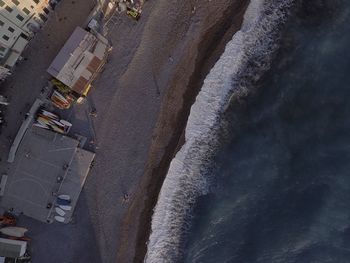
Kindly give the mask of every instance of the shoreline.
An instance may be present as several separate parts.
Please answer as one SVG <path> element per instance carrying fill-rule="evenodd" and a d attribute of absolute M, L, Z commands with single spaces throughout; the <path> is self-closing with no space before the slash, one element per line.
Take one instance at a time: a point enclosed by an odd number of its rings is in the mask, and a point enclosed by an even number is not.
<path fill-rule="evenodd" d="M 87 128 L 96 131 L 96 153 L 95 164 L 87 179 L 74 214 L 75 219 L 80 223 L 63 226 L 57 224 L 45 225 L 25 217 L 21 218 L 23 224 L 30 226 L 33 236 L 34 260 L 48 260 L 53 263 L 65 261 L 74 262 L 142 262 L 146 252 L 146 243 L 149 236 L 152 212 L 170 163 L 173 157 L 184 142 L 184 131 L 190 109 L 202 85 L 204 79 L 223 51 L 227 42 L 239 28 L 248 0 L 223 0 L 199 2 L 195 0 L 165 1 L 154 0 L 146 2 L 141 19 L 137 23 L 124 15 L 119 16 L 110 26 L 110 38 L 114 47 L 103 72 L 95 82 L 89 96 L 89 103 L 94 104 L 99 114 Z M 32 55 L 38 52 L 42 54 L 18 66 L 16 76 L 23 75 L 24 81 L 10 79 L 7 84 L 11 94 L 16 94 L 11 85 L 25 92 L 26 96 L 13 96 L 17 105 L 23 105 L 39 92 L 40 88 L 46 83 L 46 68 L 70 34 L 71 27 L 76 23 L 80 25 L 85 17 L 81 16 L 59 20 L 60 16 L 68 15 L 62 11 L 64 7 L 73 10 L 78 5 L 74 1 L 57 7 L 53 19 L 57 20 L 57 33 L 41 31 L 33 41 L 25 54 Z M 20 121 L 17 110 L 25 113 L 26 109 L 10 109 L 9 114 L 13 116 L 11 126 L 7 132 L 16 131 L 15 127 Z M 73 118 L 77 120 L 85 114 L 83 107 L 76 107 Z M 79 1 L 79 5 L 84 5 L 84 15 L 92 4 Z M 43 40 L 48 42 L 45 52 L 39 52 Z M 25 84 L 32 82 L 36 90 L 28 89 Z M 122 199 L 126 192 L 129 197 L 128 203 Z M 57 248 L 61 246 L 67 253 L 59 253 Z M 33 65 L 28 75 L 28 65 Z M 55 241 L 46 242 L 54 237 Z"/>
<path fill-rule="evenodd" d="M 162 101 L 160 113 L 154 131 L 146 165 L 145 171 L 142 177 L 138 193 L 134 198 L 126 215 L 123 219 L 122 234 L 117 254 L 117 262 L 131 262 L 132 257 L 134 262 L 143 262 L 147 249 L 146 243 L 149 238 L 153 209 L 157 201 L 158 196 L 171 161 L 184 142 L 184 132 L 191 107 L 201 87 L 206 76 L 219 58 L 223 52 L 227 42 L 231 40 L 233 34 L 239 30 L 242 22 L 245 11 L 249 1 L 245 0 L 230 1 L 224 9 L 220 17 L 216 18 L 214 25 L 209 26 L 203 25 L 203 28 L 197 39 L 192 41 L 189 48 L 182 55 L 181 60 L 174 73 L 173 78 Z M 193 61 L 189 60 L 193 52 L 193 47 L 197 50 L 192 67 L 192 71 L 185 71 L 186 78 L 184 81 L 184 65 L 191 64 Z"/>

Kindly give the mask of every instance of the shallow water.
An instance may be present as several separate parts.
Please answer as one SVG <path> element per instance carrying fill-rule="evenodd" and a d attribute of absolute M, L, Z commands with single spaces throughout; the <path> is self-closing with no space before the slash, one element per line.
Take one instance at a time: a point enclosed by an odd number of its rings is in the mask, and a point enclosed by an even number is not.
<path fill-rule="evenodd" d="M 350 1 L 335 1 L 305 0 L 286 27 L 280 51 L 274 61 L 272 69 L 266 74 L 257 94 L 246 99 L 243 107 L 236 116 L 232 140 L 220 152 L 217 158 L 218 169 L 215 173 L 215 183 L 210 194 L 199 199 L 186 249 L 185 262 L 285 262 L 350 262 L 350 102 L 350 51 Z"/>

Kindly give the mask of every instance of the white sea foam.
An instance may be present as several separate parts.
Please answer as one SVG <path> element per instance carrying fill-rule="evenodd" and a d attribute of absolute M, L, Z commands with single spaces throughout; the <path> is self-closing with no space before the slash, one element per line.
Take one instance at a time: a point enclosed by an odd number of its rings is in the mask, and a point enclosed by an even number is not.
<path fill-rule="evenodd" d="M 208 191 L 208 185 L 206 181 L 206 170 L 210 164 L 218 146 L 218 134 L 221 123 L 221 118 L 231 98 L 247 94 L 251 86 L 270 66 L 272 56 L 276 49 L 281 26 L 285 21 L 289 9 L 295 0 L 251 0 L 245 15 L 241 30 L 236 33 L 233 38 L 227 45 L 223 54 L 206 78 L 202 88 L 191 110 L 185 133 L 185 143 L 170 164 L 169 170 L 161 190 L 152 220 L 152 230 L 148 244 L 148 249 L 145 262 L 150 263 L 176 262 L 180 260 L 183 254 L 183 246 L 190 223 L 191 210 L 198 197 Z"/>

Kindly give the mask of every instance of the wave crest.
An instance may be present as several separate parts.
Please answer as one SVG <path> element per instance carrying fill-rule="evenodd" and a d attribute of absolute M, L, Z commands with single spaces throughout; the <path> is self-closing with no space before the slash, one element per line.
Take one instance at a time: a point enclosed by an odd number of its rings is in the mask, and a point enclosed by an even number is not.
<path fill-rule="evenodd" d="M 203 86 L 192 107 L 185 132 L 185 143 L 172 161 L 158 198 L 152 219 L 152 229 L 148 244 L 148 250 L 144 261 L 148 263 L 163 262 L 178 262 L 182 257 L 184 252 L 183 247 L 190 224 L 191 211 L 198 197 L 208 192 L 208 169 L 219 146 L 218 135 L 223 114 L 230 100 L 247 94 L 252 86 L 270 67 L 273 54 L 278 49 L 278 41 L 282 26 L 285 22 L 290 10 L 295 0 L 251 0 L 244 17 L 241 30 L 236 33 L 227 45 L 223 54 L 205 79 Z"/>

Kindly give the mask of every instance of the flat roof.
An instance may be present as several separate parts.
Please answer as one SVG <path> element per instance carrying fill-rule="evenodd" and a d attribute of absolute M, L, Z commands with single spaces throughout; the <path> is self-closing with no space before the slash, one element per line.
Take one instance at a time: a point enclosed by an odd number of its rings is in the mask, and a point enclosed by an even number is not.
<path fill-rule="evenodd" d="M 25 253 L 27 245 L 27 242 L 19 240 L 13 240 L 2 238 L 0 238 L 0 256 L 5 257 L 13 258 L 17 258 L 21 256 Z"/>
<path fill-rule="evenodd" d="M 66 216 L 68 222 L 73 211 L 87 176 L 90 169 L 90 165 L 94 158 L 95 154 L 78 147 L 79 141 L 73 138 L 44 129 L 32 125 L 26 132 L 18 149 L 13 169 L 10 173 L 7 182 L 4 195 L 1 201 L 1 206 L 6 209 L 13 208 L 15 210 L 35 219 L 45 222 L 51 217 L 54 210 L 46 207 L 50 202 L 53 208 L 55 203 L 55 197 L 52 193 L 63 194 L 67 194 L 71 196 L 73 209 Z M 61 178 L 64 180 L 57 180 Z"/>
<path fill-rule="evenodd" d="M 89 34 L 88 32 L 80 27 L 77 27 L 69 38 L 64 45 L 51 64 L 47 70 L 48 73 L 55 77 L 57 76 L 60 71 L 64 66 L 74 51 L 79 45 L 87 34 Z"/>

